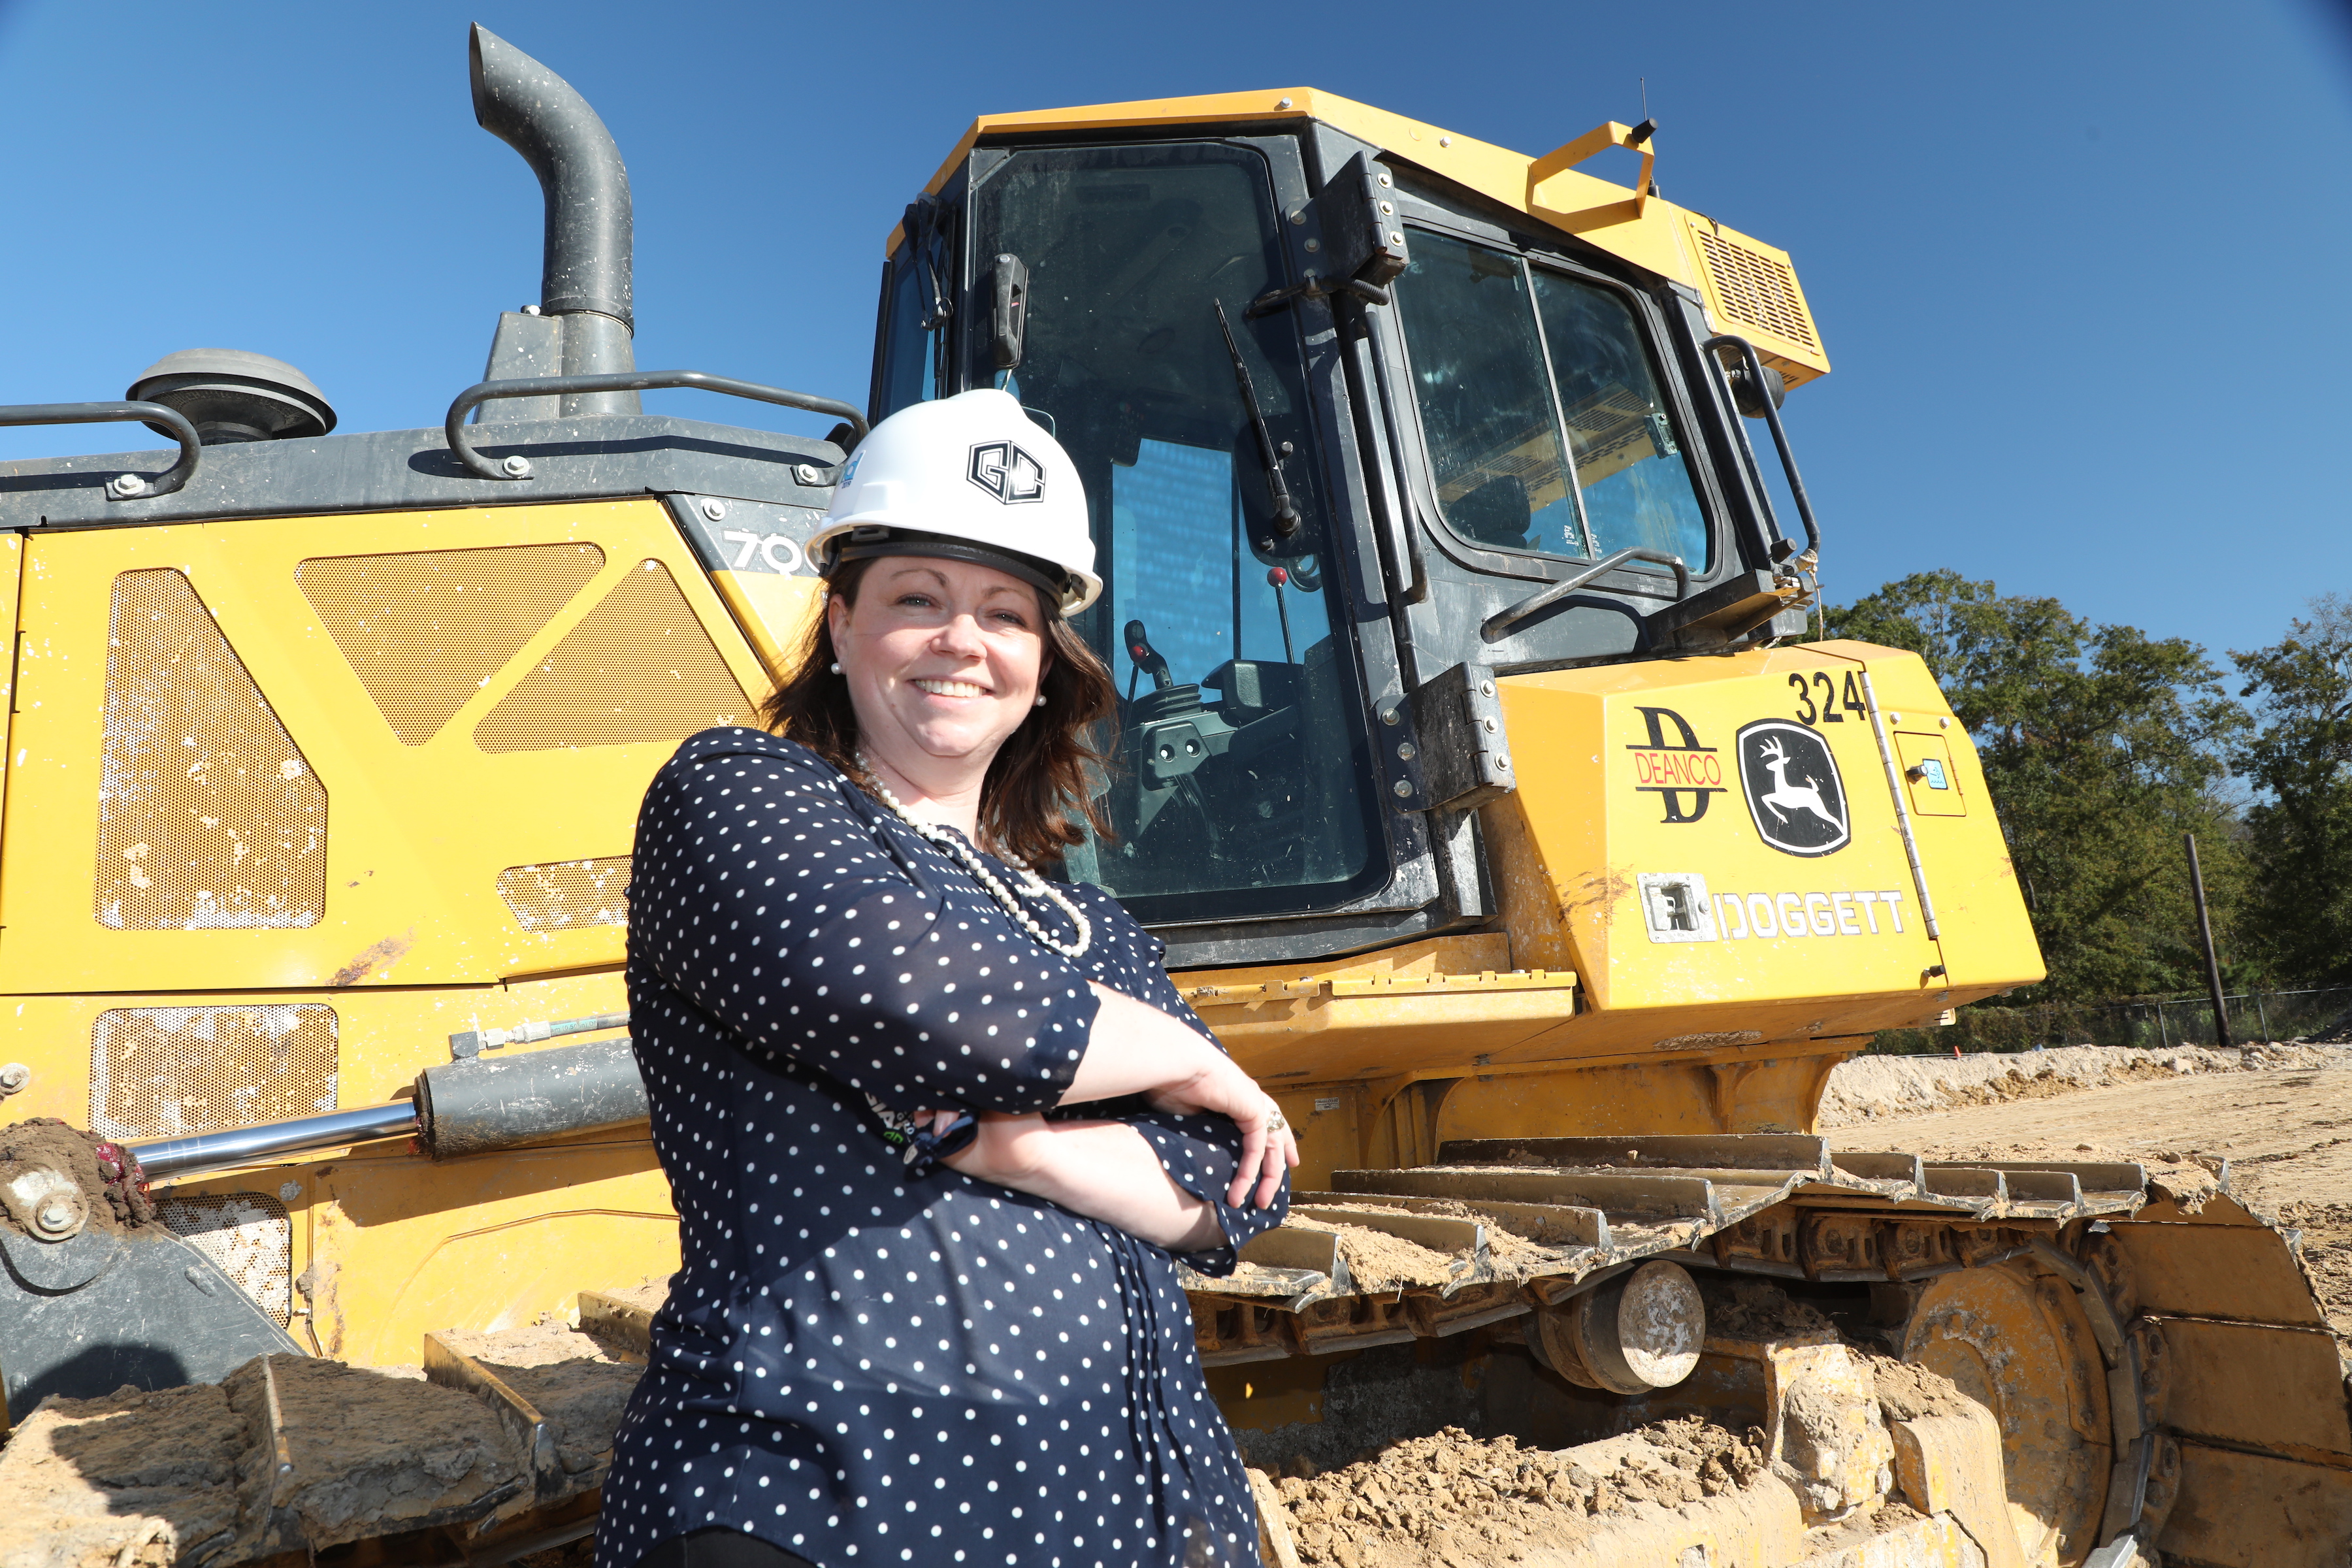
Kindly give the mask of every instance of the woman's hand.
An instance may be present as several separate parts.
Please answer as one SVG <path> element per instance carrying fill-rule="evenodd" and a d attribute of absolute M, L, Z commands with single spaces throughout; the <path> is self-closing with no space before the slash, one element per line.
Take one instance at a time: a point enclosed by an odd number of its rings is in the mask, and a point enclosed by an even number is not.
<path fill-rule="evenodd" d="M 1228 1057 L 1211 1048 L 1190 1078 L 1148 1094 L 1148 1101 L 1157 1110 L 1174 1114 L 1213 1112 L 1229 1117 L 1242 1132 L 1242 1145 L 1225 1200 L 1230 1206 L 1242 1206 L 1255 1184 L 1255 1204 L 1259 1209 L 1272 1206 L 1287 1170 L 1300 1163 L 1296 1135 L 1274 1100 Z"/>

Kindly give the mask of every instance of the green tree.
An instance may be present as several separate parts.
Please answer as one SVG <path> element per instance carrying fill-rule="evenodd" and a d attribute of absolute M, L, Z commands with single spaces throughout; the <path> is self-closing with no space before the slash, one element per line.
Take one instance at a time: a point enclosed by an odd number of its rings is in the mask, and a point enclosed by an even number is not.
<path fill-rule="evenodd" d="M 2311 601 L 2311 618 L 2293 620 L 2287 636 L 2273 647 L 2230 655 L 2242 676 L 2259 728 L 2236 750 L 2235 765 L 2262 793 L 2247 814 L 2248 851 L 2254 874 L 2249 898 L 2255 936 L 2271 970 L 2284 981 L 2319 984 L 2352 984 L 2352 602 L 2330 594 Z"/>
<path fill-rule="evenodd" d="M 2201 647 L 2185 639 L 2153 639 L 2131 626 L 2093 626 L 2053 598 L 2003 597 L 1993 585 L 1943 571 L 1909 575 L 1827 616 L 1830 634 L 1911 649 L 1924 658 L 1976 745 L 2050 975 L 2019 1000 L 2091 1001 L 2199 987 L 2201 963 L 2181 834 L 2195 831 L 2223 952 L 2245 873 L 2227 784 L 2226 750 L 2246 725 Z"/>

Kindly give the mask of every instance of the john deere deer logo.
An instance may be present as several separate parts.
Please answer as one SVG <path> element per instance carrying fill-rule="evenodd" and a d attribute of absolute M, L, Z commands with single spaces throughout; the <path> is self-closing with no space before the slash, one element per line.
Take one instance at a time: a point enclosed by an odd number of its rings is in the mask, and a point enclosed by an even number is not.
<path fill-rule="evenodd" d="M 1750 723 L 1738 731 L 1737 747 L 1742 784 L 1754 824 L 1764 842 L 1783 852 L 1801 857 L 1823 857 L 1843 847 L 1851 838 L 1849 807 L 1834 757 L 1825 741 L 1811 728 L 1777 718 Z"/>

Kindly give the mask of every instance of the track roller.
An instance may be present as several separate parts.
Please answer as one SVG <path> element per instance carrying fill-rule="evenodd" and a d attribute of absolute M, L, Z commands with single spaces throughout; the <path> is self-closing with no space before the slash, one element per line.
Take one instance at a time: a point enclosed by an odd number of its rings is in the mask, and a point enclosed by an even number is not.
<path fill-rule="evenodd" d="M 1654 1260 L 1612 1277 L 1559 1306 L 1538 1310 L 1526 1338 L 1530 1350 L 1545 1365 L 1576 1384 L 1622 1394 L 1639 1395 L 1683 1383 L 1697 1366 L 1706 1331 L 1706 1309 L 1696 1283 L 1687 1271 L 1675 1263 Z"/>

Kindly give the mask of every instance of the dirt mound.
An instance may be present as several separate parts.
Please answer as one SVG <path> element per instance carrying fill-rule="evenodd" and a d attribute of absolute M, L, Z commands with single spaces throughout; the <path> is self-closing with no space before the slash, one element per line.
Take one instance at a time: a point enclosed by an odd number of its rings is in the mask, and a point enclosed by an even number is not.
<path fill-rule="evenodd" d="M 2281 1204 L 2278 1217 L 2284 1225 L 2302 1231 L 2302 1259 L 2307 1275 L 2348 1363 L 2352 1361 L 2352 1203 L 2292 1200 Z"/>
<path fill-rule="evenodd" d="M 100 1398 L 80 1401 L 52 1399 L 13 1434 L 0 1456 L 0 1568 L 53 1568 L 58 1564 L 105 1563 L 123 1567 L 202 1560 L 227 1543 L 239 1524 L 238 1465 L 250 1442 L 246 1422 L 217 1385 L 194 1385 L 147 1393 L 127 1388 Z"/>
<path fill-rule="evenodd" d="M 1335 1232 L 1352 1282 L 1361 1290 L 1384 1291 L 1408 1287 L 1436 1287 L 1449 1283 L 1454 1273 L 1454 1259 L 1449 1255 L 1386 1233 L 1344 1224 L 1333 1224 L 1293 1215 L 1286 1224 L 1297 1229 Z"/>
<path fill-rule="evenodd" d="M 1319 1475 L 1304 1460 L 1271 1485 L 1303 1563 L 1350 1568 L 1458 1568 L 1521 1557 L 1535 1548 L 1571 1546 L 1587 1536 L 1590 1520 L 1654 1504 L 1671 1506 L 1738 1491 L 1765 1472 L 1762 1433 L 1739 1436 L 1691 1416 L 1575 1448 L 1557 1451 L 1522 1447 L 1509 1436 L 1483 1442 L 1457 1427 L 1394 1445 L 1375 1457 Z"/>
<path fill-rule="evenodd" d="M 428 1383 L 387 1379 L 332 1361 L 275 1356 L 271 1360 L 295 1473 L 279 1490 L 309 1545 L 319 1548 L 432 1522 L 479 1508 L 524 1467 L 491 1407 L 472 1395 Z M 223 1385 L 230 1402 L 257 1435 L 266 1428 L 260 1363 L 257 1360 L 231 1373 Z M 420 1446 L 418 1435 L 430 1433 L 430 1446 Z"/>
<path fill-rule="evenodd" d="M 1925 1367 L 1878 1355 L 1868 1355 L 1875 1395 L 1883 1413 L 1892 1422 L 1954 1413 L 1969 1401 L 1952 1381 Z"/>
<path fill-rule="evenodd" d="M 1312 1219 L 1301 1215 L 1289 1222 L 1299 1228 L 1336 1231 L 1352 1279 L 1361 1289 L 1381 1290 L 1413 1285 L 1439 1287 L 1450 1282 L 1468 1259 L 1466 1251 L 1448 1254 L 1344 1219 Z M 1523 1278 L 1557 1260 L 1559 1251 L 1509 1227 L 1528 1222 L 1500 1220 L 1474 1205 L 1456 1201 L 1430 1201 L 1414 1209 L 1413 1213 L 1472 1220 L 1485 1226 L 1489 1266 L 1499 1279 Z M 1315 1206 L 1325 1215 L 1360 1213 L 1377 1216 L 1399 1212 L 1382 1206 L 1318 1202 Z"/>
<path fill-rule="evenodd" d="M 247 1363 L 218 1385 L 191 1385 L 146 1394 L 127 1387 L 98 1400 L 49 1399 L 12 1432 L 0 1454 L 0 1568 L 158 1568 L 166 1563 L 230 1564 L 269 1559 L 303 1542 L 317 1549 L 403 1530 L 476 1519 L 530 1481 L 530 1464 L 487 1399 L 425 1381 L 416 1368 L 360 1368 L 317 1357 L 270 1357 L 293 1468 L 283 1479 L 271 1475 L 261 1360 Z M 600 1485 L 622 1412 L 643 1368 L 615 1363 L 593 1340 L 556 1321 L 491 1333 L 443 1332 L 444 1342 L 483 1363 L 539 1411 L 550 1425 L 568 1492 Z M 274 1491 L 291 1521 L 262 1506 Z"/>
<path fill-rule="evenodd" d="M 479 1362 L 538 1410 L 549 1425 L 566 1474 L 584 1477 L 608 1465 L 614 1435 L 629 1397 L 644 1371 L 641 1366 L 618 1364 L 597 1340 L 556 1320 L 516 1329 L 487 1332 L 441 1331 L 435 1335 L 449 1347 Z"/>
<path fill-rule="evenodd" d="M 1784 1339 L 1833 1331 L 1832 1321 L 1811 1305 L 1792 1300 L 1780 1287 L 1767 1281 L 1708 1276 L 1701 1285 L 1708 1335 L 1755 1341 Z"/>
<path fill-rule="evenodd" d="M 611 1358 L 597 1340 L 565 1322 L 551 1317 L 524 1327 L 480 1332 L 457 1330 L 436 1331 L 435 1335 L 451 1349 L 502 1369 L 532 1368 L 575 1361 L 611 1362 Z"/>
<path fill-rule="evenodd" d="M 2300 1043 L 2258 1045 L 2227 1050 L 2186 1046 L 2157 1050 L 2085 1046 L 2017 1053 L 1985 1053 L 1957 1058 L 1920 1056 L 1861 1056 L 1834 1068 L 1822 1100 L 1817 1125 L 1825 1131 L 1886 1118 L 1926 1115 L 1969 1107 L 2053 1098 L 2087 1090 L 2167 1080 L 2192 1075 L 2288 1069 L 2321 1070 L 2352 1067 L 2352 1049 Z"/>

